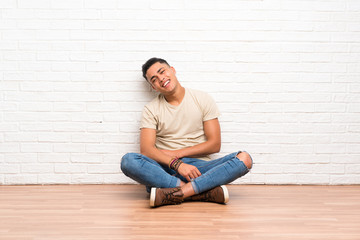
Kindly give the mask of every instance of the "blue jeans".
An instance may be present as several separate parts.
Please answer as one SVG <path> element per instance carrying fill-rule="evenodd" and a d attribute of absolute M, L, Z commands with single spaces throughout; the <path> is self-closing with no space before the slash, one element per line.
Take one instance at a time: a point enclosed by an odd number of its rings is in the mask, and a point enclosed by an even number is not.
<path fill-rule="evenodd" d="M 204 192 L 217 186 L 227 184 L 233 181 L 249 172 L 249 170 L 244 163 L 237 158 L 238 151 L 212 161 L 206 161 L 194 158 L 183 158 L 181 159 L 184 163 L 192 165 L 198 168 L 202 175 L 192 180 L 191 183 L 196 194 Z M 167 188 L 171 188 L 179 186 L 181 181 L 186 183 L 188 182 L 185 178 L 166 166 L 161 165 L 155 161 L 141 154 L 135 153 L 128 153 L 123 156 L 121 163 L 121 169 L 124 174 L 143 185 L 147 186 L 147 190 L 149 191 L 150 187 Z"/>

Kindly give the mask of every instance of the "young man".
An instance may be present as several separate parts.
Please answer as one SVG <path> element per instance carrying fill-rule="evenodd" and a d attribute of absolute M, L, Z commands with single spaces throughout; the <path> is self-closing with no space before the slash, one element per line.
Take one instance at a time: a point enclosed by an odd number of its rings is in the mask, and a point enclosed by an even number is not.
<path fill-rule="evenodd" d="M 201 201 L 207 201 L 219 203 L 226 203 L 229 198 L 228 190 L 225 185 L 246 174 L 252 168 L 252 159 L 248 153 L 239 151 L 215 160 L 210 160 L 208 155 L 220 151 L 221 143 L 220 125 L 218 120 L 219 114 L 218 108 L 212 98 L 206 93 L 182 87 L 177 78 L 175 69 L 168 64 L 164 59 L 156 58 L 150 58 L 142 67 L 143 75 L 153 89 L 159 92 L 159 96 L 145 106 L 142 116 L 140 130 L 140 154 L 134 153 L 129 153 L 122 157 L 121 168 L 125 175 L 146 186 L 150 194 L 150 206 L 153 207 L 170 204 L 181 204 L 184 200 Z"/>

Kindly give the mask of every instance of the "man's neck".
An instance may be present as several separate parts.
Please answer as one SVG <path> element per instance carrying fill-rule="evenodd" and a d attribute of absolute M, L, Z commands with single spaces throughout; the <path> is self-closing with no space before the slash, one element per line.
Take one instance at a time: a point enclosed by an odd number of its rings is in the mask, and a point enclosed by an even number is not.
<path fill-rule="evenodd" d="M 170 104 L 175 106 L 180 105 L 185 95 L 185 88 L 180 85 L 179 85 L 174 93 L 169 95 L 164 96 L 167 102 Z"/>

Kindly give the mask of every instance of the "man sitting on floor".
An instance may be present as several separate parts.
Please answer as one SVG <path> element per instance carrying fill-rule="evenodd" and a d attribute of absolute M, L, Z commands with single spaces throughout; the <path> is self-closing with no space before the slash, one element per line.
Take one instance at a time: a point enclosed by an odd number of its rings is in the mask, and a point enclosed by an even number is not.
<path fill-rule="evenodd" d="M 154 207 L 169 204 L 181 204 L 184 200 L 207 201 L 219 203 L 226 203 L 229 199 L 229 193 L 225 185 L 249 172 L 252 167 L 252 158 L 247 152 L 238 151 L 218 159 L 210 160 L 209 154 L 220 152 L 221 142 L 221 134 L 218 118 L 220 114 L 214 101 L 207 93 L 182 87 L 177 78 L 175 69 L 168 64 L 166 60 L 159 58 L 150 58 L 142 67 L 143 75 L 153 89 L 160 93 L 156 98 L 144 107 L 140 129 L 140 153 L 128 153 L 122 157 L 121 168 L 125 175 L 140 183 L 145 185 L 150 193 L 150 206 Z"/>

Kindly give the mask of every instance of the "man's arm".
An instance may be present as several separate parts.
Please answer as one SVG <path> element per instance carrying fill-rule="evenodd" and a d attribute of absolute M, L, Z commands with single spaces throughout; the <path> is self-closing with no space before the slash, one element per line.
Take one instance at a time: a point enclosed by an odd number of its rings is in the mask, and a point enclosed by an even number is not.
<path fill-rule="evenodd" d="M 156 161 L 161 164 L 166 165 L 168 165 L 171 160 L 174 156 L 167 154 L 164 152 L 160 150 L 155 147 L 156 135 L 156 130 L 148 128 L 142 128 L 140 134 L 140 153 Z M 179 174 L 186 178 L 189 181 L 200 176 L 201 176 L 201 174 L 199 170 L 194 166 L 188 164 L 182 163 L 178 169 Z"/>
<path fill-rule="evenodd" d="M 146 128 L 142 128 L 140 134 L 140 153 L 156 161 L 161 164 L 166 165 L 168 165 L 172 158 L 172 156 L 168 155 L 155 147 L 156 135 L 156 130 L 154 129 Z"/>
<path fill-rule="evenodd" d="M 170 156 L 176 156 L 180 158 L 185 157 L 197 157 L 206 155 L 219 152 L 221 147 L 221 136 L 220 125 L 218 120 L 217 118 L 215 119 L 209 120 L 204 122 L 203 125 L 205 135 L 207 140 L 203 143 L 190 147 L 182 149 L 176 150 L 160 150 L 163 152 L 169 155 Z"/>

